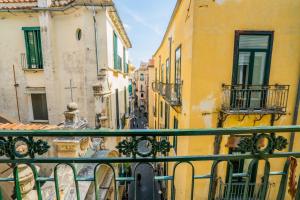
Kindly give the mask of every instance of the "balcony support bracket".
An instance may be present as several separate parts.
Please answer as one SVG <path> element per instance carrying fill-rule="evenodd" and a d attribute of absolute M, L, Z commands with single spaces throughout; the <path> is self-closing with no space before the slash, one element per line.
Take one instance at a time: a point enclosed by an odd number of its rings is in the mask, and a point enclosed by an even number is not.
<path fill-rule="evenodd" d="M 242 114 L 242 116 L 240 115 L 238 115 L 238 121 L 241 122 L 245 119 L 246 115 L 247 114 Z"/>
<path fill-rule="evenodd" d="M 218 119 L 219 123 L 223 124 L 226 120 L 229 115 L 230 114 L 225 113 L 222 111 L 220 111 L 218 117 Z"/>
<path fill-rule="evenodd" d="M 256 115 L 254 120 L 254 124 L 259 121 L 263 119 L 264 116 L 266 116 L 266 114 L 259 114 L 259 116 Z"/>

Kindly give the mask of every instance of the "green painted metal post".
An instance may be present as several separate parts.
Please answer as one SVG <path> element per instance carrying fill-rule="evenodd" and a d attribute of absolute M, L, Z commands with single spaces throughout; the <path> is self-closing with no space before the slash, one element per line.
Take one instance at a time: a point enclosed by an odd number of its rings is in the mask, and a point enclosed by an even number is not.
<path fill-rule="evenodd" d="M 285 198 L 286 189 L 288 178 L 288 172 L 290 165 L 290 161 L 291 160 L 287 159 L 284 166 L 283 171 L 284 174 L 282 175 L 280 184 L 279 191 L 277 195 L 277 200 L 284 200 Z"/>

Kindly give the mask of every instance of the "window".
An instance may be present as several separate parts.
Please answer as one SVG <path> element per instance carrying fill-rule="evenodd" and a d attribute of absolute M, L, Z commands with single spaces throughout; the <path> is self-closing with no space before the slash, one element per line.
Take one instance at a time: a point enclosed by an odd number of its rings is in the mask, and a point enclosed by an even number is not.
<path fill-rule="evenodd" d="M 140 81 L 144 81 L 144 74 L 142 72 L 140 75 Z"/>
<path fill-rule="evenodd" d="M 140 88 L 141 91 L 143 91 L 143 85 L 141 85 Z"/>
<path fill-rule="evenodd" d="M 177 143 L 178 139 L 177 136 L 174 136 L 173 139 L 173 144 L 174 150 L 177 154 Z M 178 120 L 175 116 L 174 119 L 174 123 L 173 127 L 174 129 L 178 129 Z"/>
<path fill-rule="evenodd" d="M 180 95 L 180 86 L 179 86 L 181 83 L 181 46 L 179 46 L 175 51 L 175 79 L 174 83 L 175 81 L 175 92 L 177 97 L 181 96 Z"/>
<path fill-rule="evenodd" d="M 166 102 L 165 104 L 165 128 L 168 129 L 169 129 L 169 125 L 170 111 L 170 107 Z"/>
<path fill-rule="evenodd" d="M 23 27 L 22 29 L 24 32 L 25 41 L 26 51 L 27 64 L 29 69 L 42 69 L 43 67 L 42 51 L 41 42 L 40 28 L 38 27 Z"/>
<path fill-rule="evenodd" d="M 114 65 L 114 69 L 120 70 L 120 63 L 118 53 L 118 38 L 116 33 L 114 31 L 113 33 L 113 49 Z"/>
<path fill-rule="evenodd" d="M 82 31 L 79 27 L 76 31 L 76 38 L 79 42 L 81 39 L 82 35 Z"/>
<path fill-rule="evenodd" d="M 244 33 L 246 32 L 240 33 L 239 30 L 236 34 L 236 43 L 234 63 L 233 83 L 241 85 L 262 85 L 267 84 L 269 78 L 271 46 L 272 38 L 272 32 L 267 33 L 263 32 L 262 33 L 258 32 L 254 32 Z"/>
<path fill-rule="evenodd" d="M 266 95 L 262 93 L 261 87 L 268 84 L 269 79 L 271 56 L 271 51 L 273 39 L 273 32 L 269 32 L 261 31 L 263 32 L 253 31 L 236 31 L 235 40 L 235 51 L 232 84 L 237 85 L 246 91 L 246 87 L 251 86 L 252 90 L 251 93 L 247 92 L 240 93 L 233 96 L 236 96 L 232 100 L 232 105 L 237 105 L 241 107 L 247 108 L 258 109 L 262 107 L 265 103 L 266 99 L 265 100 Z"/>
<path fill-rule="evenodd" d="M 128 73 L 128 65 L 126 61 L 126 49 L 127 48 L 123 47 L 123 65 L 124 73 Z"/>
<path fill-rule="evenodd" d="M 46 94 L 31 94 L 32 107 L 33 115 L 33 119 L 36 120 L 48 120 L 48 112 L 47 107 Z"/>
<path fill-rule="evenodd" d="M 155 93 L 155 106 L 154 111 L 156 117 L 157 114 L 157 95 Z"/>
<path fill-rule="evenodd" d="M 170 62 L 169 57 L 166 61 L 166 83 L 170 83 Z"/>
<path fill-rule="evenodd" d="M 163 117 L 163 102 L 161 100 L 160 105 L 160 109 L 161 107 L 160 112 L 160 116 Z"/>
<path fill-rule="evenodd" d="M 165 81 L 164 80 L 164 65 L 162 63 L 161 68 L 161 82 Z"/>
<path fill-rule="evenodd" d="M 143 92 L 142 94 L 141 92 L 141 98 L 145 97 L 144 96 Z"/>

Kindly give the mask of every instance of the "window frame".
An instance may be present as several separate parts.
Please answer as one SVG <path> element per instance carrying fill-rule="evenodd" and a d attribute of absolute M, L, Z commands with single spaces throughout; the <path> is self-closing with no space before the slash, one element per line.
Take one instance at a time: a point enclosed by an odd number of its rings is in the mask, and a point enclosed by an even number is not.
<path fill-rule="evenodd" d="M 31 93 L 30 96 L 31 100 L 31 104 L 32 116 L 33 121 L 39 121 L 39 122 L 43 121 L 47 122 L 49 119 L 48 106 L 47 101 L 47 97 L 46 93 Z M 44 101 L 46 108 L 46 112 L 48 112 L 44 115 L 47 115 L 47 119 L 39 119 L 35 118 L 35 113 L 34 104 L 33 95 L 44 95 L 45 103 Z"/>
<path fill-rule="evenodd" d="M 120 70 L 119 63 L 118 47 L 118 37 L 115 31 L 113 31 L 113 52 L 114 68 L 116 70 Z"/>
<path fill-rule="evenodd" d="M 181 75 L 182 67 L 182 45 L 180 44 L 175 50 L 175 54 L 174 58 L 175 62 L 174 65 L 175 63 L 174 68 L 174 83 L 176 84 L 180 84 L 181 82 L 181 77 L 182 73 Z M 179 70 L 179 75 L 180 79 L 178 81 L 176 74 L 177 76 L 178 71 L 177 66 L 177 58 L 176 53 L 179 49 L 180 54 L 179 61 L 180 65 L 179 68 L 180 72 Z"/>
<path fill-rule="evenodd" d="M 174 136 L 173 139 L 173 145 L 175 153 L 177 154 L 177 148 L 178 144 L 177 146 L 178 141 L 178 137 L 176 136 Z M 176 116 L 174 116 L 173 121 L 173 129 L 175 129 L 175 130 L 179 128 L 179 124 L 178 120 Z"/>
<path fill-rule="evenodd" d="M 257 51 L 259 51 L 266 52 L 267 56 L 266 57 L 266 65 L 264 79 L 264 85 L 268 85 L 269 83 L 270 72 L 271 66 L 272 54 L 274 38 L 274 31 L 256 31 L 252 30 L 248 31 L 239 30 L 235 31 L 233 60 L 232 79 L 232 85 L 236 85 L 237 83 L 238 65 L 239 57 L 239 53 L 247 50 L 248 51 L 253 51 L 256 49 L 241 49 L 239 48 L 240 36 L 243 35 L 263 35 L 261 36 L 267 35 L 269 36 L 268 47 L 268 49 L 266 50 L 257 49 Z"/>
<path fill-rule="evenodd" d="M 167 84 L 170 83 L 170 60 L 168 57 L 166 60 L 166 82 Z"/>
<path fill-rule="evenodd" d="M 26 51 L 27 68 L 30 69 L 43 69 L 43 58 L 42 45 L 41 36 L 40 27 L 22 27 L 22 30 L 24 34 L 24 39 Z M 31 46 L 29 43 L 29 39 L 28 35 L 31 31 L 32 32 L 34 39 L 34 45 L 33 43 L 34 49 L 34 55 L 31 55 L 32 49 L 31 51 Z M 34 62 L 36 63 L 32 63 L 32 56 L 34 56 L 36 61 Z M 37 67 L 32 67 L 35 65 Z"/>
<path fill-rule="evenodd" d="M 160 117 L 163 118 L 163 103 L 164 102 L 160 101 L 160 109 L 161 107 L 160 112 Z"/>

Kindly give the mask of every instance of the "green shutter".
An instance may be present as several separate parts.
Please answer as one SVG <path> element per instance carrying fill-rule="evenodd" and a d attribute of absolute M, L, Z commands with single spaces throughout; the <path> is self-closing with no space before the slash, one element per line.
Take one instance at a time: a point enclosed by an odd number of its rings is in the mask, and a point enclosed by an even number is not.
<path fill-rule="evenodd" d="M 28 68 L 37 68 L 42 69 L 43 67 L 42 51 L 41 42 L 40 30 L 39 27 L 23 27 L 22 29 L 24 32 L 25 43 L 26 49 L 26 56 L 27 60 Z"/>
<path fill-rule="evenodd" d="M 114 69 L 118 69 L 119 68 L 118 65 L 118 42 L 116 33 L 114 31 L 113 36 L 113 52 L 114 56 L 113 54 L 114 58 Z"/>
<path fill-rule="evenodd" d="M 124 46 L 123 49 L 123 72 L 126 73 L 127 73 L 126 64 L 126 50 Z"/>

